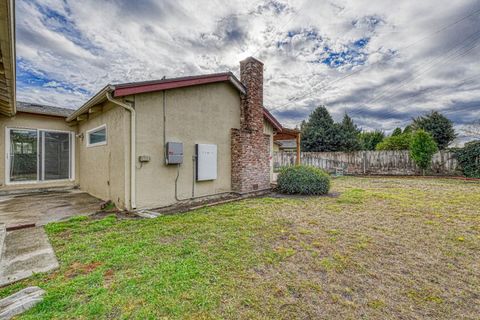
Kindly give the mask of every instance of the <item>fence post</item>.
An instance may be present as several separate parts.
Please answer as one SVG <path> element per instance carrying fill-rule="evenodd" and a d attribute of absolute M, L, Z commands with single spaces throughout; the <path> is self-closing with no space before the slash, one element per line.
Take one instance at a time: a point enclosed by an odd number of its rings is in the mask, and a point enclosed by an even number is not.
<path fill-rule="evenodd" d="M 363 173 L 365 176 L 366 172 L 366 151 L 363 151 Z"/>

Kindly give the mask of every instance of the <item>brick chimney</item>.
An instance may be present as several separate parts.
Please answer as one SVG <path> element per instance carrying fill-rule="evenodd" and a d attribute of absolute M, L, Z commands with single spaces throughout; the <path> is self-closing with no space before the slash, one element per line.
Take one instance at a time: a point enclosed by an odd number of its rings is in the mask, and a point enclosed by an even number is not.
<path fill-rule="evenodd" d="M 264 134 L 263 129 L 263 63 L 252 57 L 250 57 L 240 62 L 240 67 L 241 81 L 246 88 L 247 94 L 241 97 L 241 118 L 240 129 L 236 128 L 232 129 L 231 145 L 232 173 L 232 190 L 241 193 L 245 193 L 270 188 L 270 170 L 269 151 L 270 145 L 269 140 L 269 136 Z"/>
<path fill-rule="evenodd" d="M 252 57 L 250 57 L 240 62 L 240 71 L 241 81 L 247 89 L 247 94 L 242 99 L 242 124 L 241 122 L 242 129 L 254 131 L 263 131 L 263 63 Z"/>

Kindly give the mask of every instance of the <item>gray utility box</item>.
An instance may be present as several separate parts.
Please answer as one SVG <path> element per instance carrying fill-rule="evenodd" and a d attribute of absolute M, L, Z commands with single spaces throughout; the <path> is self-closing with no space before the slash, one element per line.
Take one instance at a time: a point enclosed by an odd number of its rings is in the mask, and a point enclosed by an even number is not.
<path fill-rule="evenodd" d="M 177 142 L 167 142 L 166 149 L 166 160 L 167 164 L 182 164 L 183 162 L 183 143 Z"/>

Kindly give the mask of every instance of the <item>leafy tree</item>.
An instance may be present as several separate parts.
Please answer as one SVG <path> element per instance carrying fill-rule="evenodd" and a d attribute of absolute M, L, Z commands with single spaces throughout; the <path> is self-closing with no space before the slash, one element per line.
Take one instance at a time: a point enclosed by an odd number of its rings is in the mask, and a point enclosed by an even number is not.
<path fill-rule="evenodd" d="M 411 138 L 411 134 L 407 133 L 403 133 L 399 135 L 386 137 L 385 139 L 376 146 L 376 150 L 408 150 L 410 146 Z"/>
<path fill-rule="evenodd" d="M 377 145 L 381 142 L 382 142 L 385 137 L 385 136 L 384 132 L 377 130 L 376 131 L 368 132 L 362 132 L 359 134 L 359 138 L 362 148 L 362 150 L 375 150 Z"/>
<path fill-rule="evenodd" d="M 392 136 L 398 136 L 402 134 L 402 129 L 398 127 L 396 128 L 395 128 L 391 135 Z"/>
<path fill-rule="evenodd" d="M 414 131 L 412 127 L 412 124 L 410 124 L 406 126 L 403 131 L 404 134 L 412 133 Z"/>
<path fill-rule="evenodd" d="M 466 143 L 464 147 L 459 149 L 455 151 L 456 156 L 459 166 L 466 177 L 480 178 L 480 140 L 476 140 L 478 141 L 473 141 Z"/>
<path fill-rule="evenodd" d="M 340 135 L 341 151 L 348 152 L 356 151 L 361 150 L 361 145 L 359 137 L 360 132 L 361 132 L 350 117 L 346 114 L 345 114 L 341 124 L 338 124 L 337 127 L 338 134 Z"/>
<path fill-rule="evenodd" d="M 430 166 L 433 155 L 437 152 L 438 148 L 436 143 L 431 134 L 423 130 L 416 130 L 412 135 L 410 146 L 410 156 L 423 171 L 423 174 L 425 174 L 425 170 Z"/>
<path fill-rule="evenodd" d="M 450 143 L 456 138 L 456 134 L 454 129 L 453 124 L 450 120 L 440 113 L 436 111 L 433 111 L 428 114 L 414 119 L 412 124 L 413 129 L 417 130 L 421 129 L 431 134 L 437 145 L 440 150 L 447 148 Z"/>

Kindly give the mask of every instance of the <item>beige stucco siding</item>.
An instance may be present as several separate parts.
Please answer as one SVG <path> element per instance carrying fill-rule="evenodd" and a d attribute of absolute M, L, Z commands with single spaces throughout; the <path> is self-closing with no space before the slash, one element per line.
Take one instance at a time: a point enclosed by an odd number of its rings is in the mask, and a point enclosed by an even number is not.
<path fill-rule="evenodd" d="M 231 128 L 240 128 L 240 97 L 238 91 L 229 84 L 225 83 L 219 83 L 172 90 L 166 91 L 166 142 L 183 142 L 184 150 L 184 160 L 179 169 L 178 188 L 178 197 L 183 200 L 192 196 L 192 185 L 194 181 L 193 157 L 195 153 L 195 143 L 217 144 L 218 149 L 218 156 L 217 160 L 218 168 L 216 180 L 195 182 L 195 196 L 211 195 L 231 191 Z M 135 106 L 137 114 L 137 157 L 143 155 L 150 156 L 151 161 L 142 165 L 138 164 L 136 173 L 137 203 L 137 208 L 147 208 L 163 206 L 175 203 L 175 179 L 177 175 L 177 165 L 165 165 L 163 137 L 163 92 L 135 95 Z"/>
<path fill-rule="evenodd" d="M 270 149 L 269 147 L 270 153 L 270 181 L 273 181 L 273 148 L 274 144 L 273 143 L 274 129 L 270 122 L 269 122 L 264 119 L 264 134 L 265 134 L 269 135 L 270 139 Z"/>
<path fill-rule="evenodd" d="M 30 183 L 14 184 L 6 185 L 6 174 L 5 170 L 6 162 L 6 142 L 5 137 L 7 128 L 38 129 L 76 132 L 76 128 L 68 126 L 68 125 L 64 118 L 18 112 L 13 118 L 0 116 L 0 148 L 3 152 L 3 154 L 0 158 L 0 189 L 3 190 L 17 189 L 36 188 L 66 186 L 71 186 L 75 185 L 75 181 L 69 181 L 67 180 L 61 181 Z M 78 165 L 79 156 L 78 149 L 78 144 L 75 144 L 75 159 L 74 163 L 75 169 L 75 177 L 78 181 L 79 172 Z"/>
<path fill-rule="evenodd" d="M 82 139 L 77 139 L 80 153 L 79 166 L 79 183 L 81 189 L 101 199 L 107 200 L 111 200 L 120 208 L 126 208 L 129 201 L 129 152 L 130 122 L 129 113 L 121 107 L 115 106 L 110 103 L 104 103 L 102 111 L 89 114 L 89 120 L 81 121 L 79 125 L 79 133 L 84 135 Z M 87 147 L 87 131 L 96 127 L 106 124 L 107 132 L 107 144 L 98 146 Z"/>

